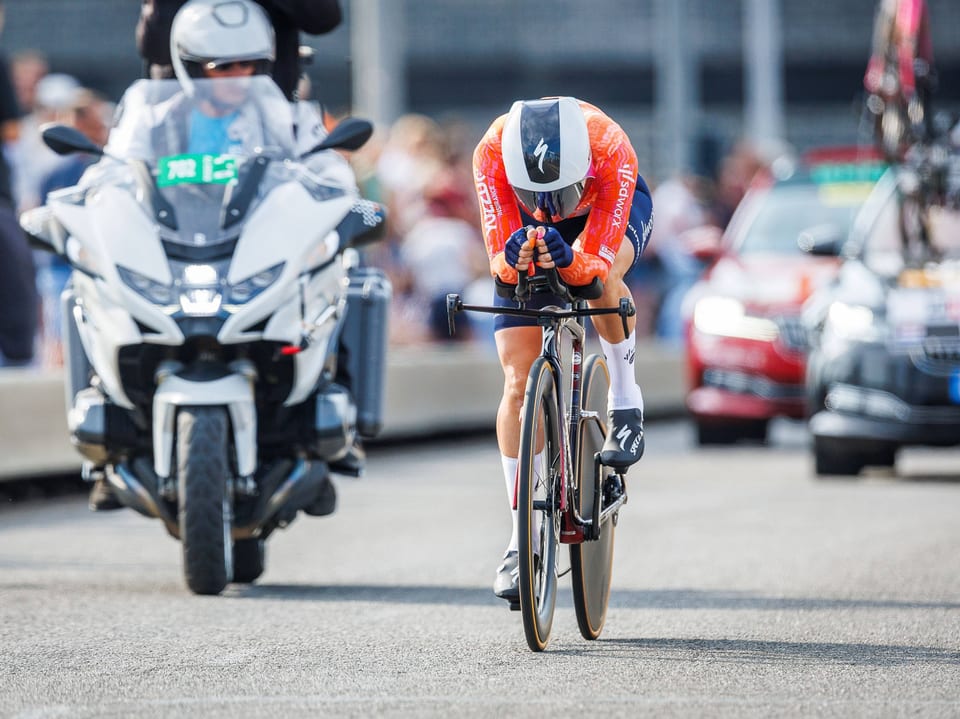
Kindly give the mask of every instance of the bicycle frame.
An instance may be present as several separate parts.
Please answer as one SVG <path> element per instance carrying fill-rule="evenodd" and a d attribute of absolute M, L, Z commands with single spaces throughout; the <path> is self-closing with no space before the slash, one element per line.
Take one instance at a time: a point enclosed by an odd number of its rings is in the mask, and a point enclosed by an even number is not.
<path fill-rule="evenodd" d="M 457 294 L 447 295 L 448 322 L 451 334 L 455 331 L 454 314 L 460 311 L 472 311 L 493 314 L 503 314 L 536 318 L 542 332 L 540 356 L 550 364 L 556 376 L 558 415 L 565 430 L 559 434 L 562 449 L 559 509 L 561 516 L 560 541 L 568 545 L 599 538 L 601 525 L 627 501 L 625 492 L 607 507 L 602 508 L 602 473 L 598 454 L 594 458 L 594 503 L 590 518 L 581 517 L 575 503 L 568 500 L 578 488 L 574 460 L 578 457 L 582 423 L 599 420 L 596 412 L 581 410 L 582 369 L 586 331 L 584 318 L 591 315 L 620 314 L 625 336 L 629 335 L 626 319 L 636 313 L 629 298 L 621 298 L 618 308 L 589 308 L 585 298 L 576 295 L 577 289 L 596 296 L 598 287 L 570 289 L 562 283 L 554 270 L 547 270 L 545 274 L 529 278 L 521 274 L 514 296 L 519 308 L 464 305 Z M 565 334 L 571 339 L 570 401 L 564 402 L 563 372 L 560 338 Z M 525 304 L 533 293 L 549 292 L 571 304 L 567 307 L 549 306 L 536 310 L 526 309 Z"/>

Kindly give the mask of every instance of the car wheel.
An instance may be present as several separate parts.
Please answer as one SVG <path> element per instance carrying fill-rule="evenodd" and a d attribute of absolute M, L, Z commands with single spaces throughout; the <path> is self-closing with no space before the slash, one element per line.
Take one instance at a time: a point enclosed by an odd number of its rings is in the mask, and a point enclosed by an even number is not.
<path fill-rule="evenodd" d="M 896 445 L 880 444 L 865 455 L 865 464 L 868 466 L 891 468 L 895 465 L 896 453 Z"/>
<path fill-rule="evenodd" d="M 814 437 L 813 448 L 814 446 L 815 471 L 818 476 L 856 476 L 867 464 L 863 453 L 851 450 L 843 446 L 841 442 L 820 437 Z"/>

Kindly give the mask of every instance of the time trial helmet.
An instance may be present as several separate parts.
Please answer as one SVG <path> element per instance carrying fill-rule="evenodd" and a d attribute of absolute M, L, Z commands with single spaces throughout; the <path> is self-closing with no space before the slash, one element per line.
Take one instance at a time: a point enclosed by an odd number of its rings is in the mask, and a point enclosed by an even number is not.
<path fill-rule="evenodd" d="M 507 179 L 523 209 L 536 220 L 555 222 L 573 216 L 589 186 L 593 174 L 590 140 L 585 117 L 578 101 L 570 96 L 518 102 L 513 103 L 503 128 L 501 149 Z"/>

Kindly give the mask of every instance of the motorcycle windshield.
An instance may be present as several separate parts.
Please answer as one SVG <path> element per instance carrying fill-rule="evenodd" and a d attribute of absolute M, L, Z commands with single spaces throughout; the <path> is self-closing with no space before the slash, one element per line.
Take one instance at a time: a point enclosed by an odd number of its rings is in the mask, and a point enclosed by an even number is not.
<path fill-rule="evenodd" d="M 164 238 L 182 245 L 203 246 L 215 244 L 237 237 L 237 220 L 277 182 L 264 181 L 256 159 L 284 160 L 296 157 L 291 106 L 274 82 L 266 75 L 240 78 L 195 79 L 187 90 L 176 80 L 140 80 L 129 88 L 121 101 L 118 120 L 105 149 L 112 158 L 143 161 L 152 177 L 149 192 L 141 193 L 141 201 L 148 202 L 156 213 L 158 206 L 167 207 Z"/>

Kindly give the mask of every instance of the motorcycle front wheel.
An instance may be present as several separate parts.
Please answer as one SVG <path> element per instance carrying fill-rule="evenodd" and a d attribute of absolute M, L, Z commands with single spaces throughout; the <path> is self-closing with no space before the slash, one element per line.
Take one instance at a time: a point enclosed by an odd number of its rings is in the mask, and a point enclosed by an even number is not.
<path fill-rule="evenodd" d="M 228 489 L 229 467 L 227 456 L 228 423 L 226 410 L 221 407 L 181 407 L 178 413 L 176 447 L 179 506 L 178 518 L 186 583 L 192 592 L 203 595 L 218 595 L 233 577 L 233 549 L 231 539 L 231 507 Z"/>

